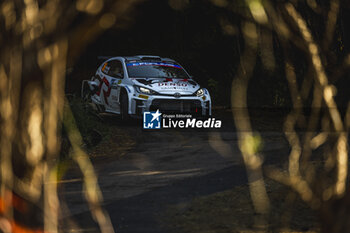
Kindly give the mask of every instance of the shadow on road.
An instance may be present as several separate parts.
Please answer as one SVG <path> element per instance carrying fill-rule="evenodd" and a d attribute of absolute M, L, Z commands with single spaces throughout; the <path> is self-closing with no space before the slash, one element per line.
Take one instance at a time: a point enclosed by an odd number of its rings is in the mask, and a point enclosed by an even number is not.
<path fill-rule="evenodd" d="M 117 232 L 129 233 L 134 232 L 163 233 L 169 230 L 163 228 L 159 222 L 160 213 L 164 212 L 169 205 L 187 202 L 191 201 L 194 197 L 205 196 L 214 193 L 230 189 L 235 186 L 245 184 L 247 180 L 243 166 L 233 166 L 202 176 L 189 178 L 175 182 L 167 186 L 155 189 L 146 193 L 106 204 L 105 207 L 109 213 L 114 227 Z M 82 229 L 87 229 L 89 232 L 98 231 L 98 227 L 91 217 L 90 212 L 86 212 L 73 217 L 75 221 Z"/>

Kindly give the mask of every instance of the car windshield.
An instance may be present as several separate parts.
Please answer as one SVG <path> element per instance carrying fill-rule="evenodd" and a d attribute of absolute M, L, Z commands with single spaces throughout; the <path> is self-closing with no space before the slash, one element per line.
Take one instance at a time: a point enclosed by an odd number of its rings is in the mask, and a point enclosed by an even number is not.
<path fill-rule="evenodd" d="M 132 63 L 127 63 L 127 68 L 129 76 L 130 77 L 156 78 L 169 78 L 182 79 L 189 78 L 187 74 L 182 68 L 182 67 L 176 64 L 171 63 L 159 62 L 134 62 Z"/>

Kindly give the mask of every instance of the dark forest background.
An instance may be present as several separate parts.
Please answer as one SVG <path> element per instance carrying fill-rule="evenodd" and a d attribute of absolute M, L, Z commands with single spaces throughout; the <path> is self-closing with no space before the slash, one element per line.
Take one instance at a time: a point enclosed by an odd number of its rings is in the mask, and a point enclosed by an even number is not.
<path fill-rule="evenodd" d="M 240 63 L 240 59 L 244 44 L 240 24 L 244 20 L 243 11 L 247 10 L 245 6 L 236 3 L 232 6 L 237 14 L 232 14 L 230 7 L 223 7 L 210 1 L 188 1 L 184 7 L 179 9 L 174 8 L 168 1 L 157 0 L 143 2 L 136 7 L 134 11 L 111 29 L 106 31 L 95 41 L 87 47 L 73 67 L 68 67 L 68 73 L 66 89 L 68 93 L 79 92 L 81 79 L 90 79 L 102 61 L 97 59 L 98 56 L 127 56 L 139 54 L 157 55 L 174 59 L 184 66 L 187 71 L 203 86 L 208 88 L 212 96 L 214 106 L 230 106 L 230 100 L 231 82 Z M 306 72 L 309 61 L 303 52 L 295 49 L 283 52 L 277 36 L 273 34 L 273 50 L 275 65 L 266 67 L 260 53 L 248 90 L 248 106 L 255 108 L 260 107 L 274 107 L 291 108 L 291 100 L 285 75 L 284 62 L 284 53 L 292 53 L 296 67 L 296 74 L 300 84 Z M 331 51 L 324 60 L 327 64 L 327 71 L 331 74 L 337 71 L 332 69 L 350 51 L 350 30 L 348 30 L 350 22 L 350 5 L 342 2 L 335 31 L 335 37 L 331 46 Z M 317 13 L 311 9 L 305 1 L 298 1 L 298 9 L 305 18 L 314 35 L 315 42 L 320 43 L 324 36 L 324 32 L 327 15 Z M 336 99 L 340 107 L 345 107 L 349 99 L 348 90 L 350 82 L 350 76 L 347 71 L 346 77 L 340 77 L 330 82 L 338 88 Z M 319 2 L 320 6 L 325 9 L 329 8 L 328 3 Z M 274 1 L 278 4 L 284 1 Z"/>

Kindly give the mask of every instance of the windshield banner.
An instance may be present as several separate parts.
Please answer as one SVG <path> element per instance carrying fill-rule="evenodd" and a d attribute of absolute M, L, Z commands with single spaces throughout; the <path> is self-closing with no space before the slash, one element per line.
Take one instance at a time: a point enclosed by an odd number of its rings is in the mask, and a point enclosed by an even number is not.
<path fill-rule="evenodd" d="M 182 69 L 182 67 L 178 65 L 169 63 L 159 62 L 137 62 L 133 63 L 129 63 L 127 64 L 128 68 L 130 66 L 164 66 L 177 68 Z"/>

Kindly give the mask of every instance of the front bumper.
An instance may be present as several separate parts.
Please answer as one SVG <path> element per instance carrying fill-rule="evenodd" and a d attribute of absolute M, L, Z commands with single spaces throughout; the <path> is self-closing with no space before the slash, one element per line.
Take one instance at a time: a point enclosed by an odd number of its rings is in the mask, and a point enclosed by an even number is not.
<path fill-rule="evenodd" d="M 133 111 L 129 114 L 141 115 L 145 112 L 152 111 L 156 111 L 158 108 L 160 112 L 165 113 L 183 113 L 202 116 L 211 116 L 211 101 L 210 96 L 206 95 L 201 97 L 193 96 L 182 96 L 178 98 L 170 96 L 152 95 L 141 95 L 135 94 L 132 99 L 130 111 L 131 110 Z"/>

